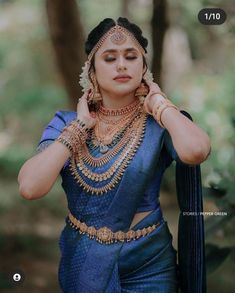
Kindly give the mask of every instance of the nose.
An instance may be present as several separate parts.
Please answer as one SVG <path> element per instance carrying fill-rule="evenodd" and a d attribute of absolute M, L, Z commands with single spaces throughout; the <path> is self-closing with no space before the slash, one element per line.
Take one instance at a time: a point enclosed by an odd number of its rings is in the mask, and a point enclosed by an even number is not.
<path fill-rule="evenodd" d="M 125 60 L 121 55 L 118 59 L 117 68 L 118 71 L 123 71 L 127 69 L 125 62 Z"/>

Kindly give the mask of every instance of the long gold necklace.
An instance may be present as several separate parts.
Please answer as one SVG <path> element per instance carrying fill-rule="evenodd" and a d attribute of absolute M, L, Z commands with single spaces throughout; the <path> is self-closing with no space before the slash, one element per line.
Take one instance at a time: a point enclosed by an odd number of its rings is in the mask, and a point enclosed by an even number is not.
<path fill-rule="evenodd" d="M 129 131 L 128 138 L 124 144 L 122 139 L 119 145 L 114 147 L 112 151 L 109 155 L 102 156 L 98 158 L 94 158 L 90 153 L 88 156 L 86 146 L 85 144 L 83 148 L 79 149 L 77 158 L 71 158 L 70 163 L 70 169 L 77 182 L 87 193 L 99 195 L 105 193 L 113 188 L 117 185 L 121 178 L 130 161 L 133 157 L 143 139 L 144 135 L 147 116 L 141 108 L 138 119 L 135 120 L 128 131 Z M 94 169 L 105 164 L 109 163 L 109 159 L 114 157 L 117 154 L 117 158 L 111 165 L 108 169 L 102 172 L 100 171 L 94 171 Z M 87 165 L 87 163 L 92 166 L 90 170 Z M 86 158 L 83 157 L 84 153 L 86 153 Z M 100 183 L 104 183 L 101 187 Z"/>
<path fill-rule="evenodd" d="M 87 146 L 86 145 L 81 149 L 79 149 L 78 155 L 80 155 L 83 159 L 84 163 L 88 164 L 90 166 L 95 167 L 99 167 L 108 163 L 108 161 L 109 161 L 118 154 L 121 149 L 125 147 L 129 140 L 132 135 L 132 133 L 131 135 L 132 129 L 130 129 L 126 131 L 123 137 L 117 144 L 114 148 L 112 148 L 101 157 L 96 158 L 91 155 Z"/>

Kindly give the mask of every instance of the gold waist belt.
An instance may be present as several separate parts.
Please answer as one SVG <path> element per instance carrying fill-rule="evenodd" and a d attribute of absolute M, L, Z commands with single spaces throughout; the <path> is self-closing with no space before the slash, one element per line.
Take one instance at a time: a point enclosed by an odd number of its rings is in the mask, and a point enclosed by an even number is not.
<path fill-rule="evenodd" d="M 70 213 L 69 214 L 69 223 L 73 228 L 78 229 L 80 234 L 85 234 L 92 239 L 96 239 L 98 242 L 108 244 L 119 241 L 123 242 L 125 241 L 130 242 L 128 241 L 139 239 L 137 238 L 143 237 L 149 234 L 157 228 L 160 224 L 160 222 L 157 222 L 157 223 L 135 231 L 134 230 L 130 230 L 127 232 L 118 231 L 116 232 L 112 232 L 112 230 L 106 227 L 102 227 L 98 229 L 97 229 L 93 226 L 89 226 L 85 224 L 85 223 L 78 220 Z"/>

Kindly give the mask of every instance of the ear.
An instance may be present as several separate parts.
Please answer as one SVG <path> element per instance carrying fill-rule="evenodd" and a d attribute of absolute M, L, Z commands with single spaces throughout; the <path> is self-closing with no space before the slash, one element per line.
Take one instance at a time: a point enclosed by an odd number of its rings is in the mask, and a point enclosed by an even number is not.
<path fill-rule="evenodd" d="M 143 77 L 146 72 L 148 68 L 146 64 L 144 64 L 143 69 Z"/>
<path fill-rule="evenodd" d="M 144 82 L 145 84 L 144 76 L 148 68 L 146 64 L 143 65 L 142 78 L 142 82 Z"/>
<path fill-rule="evenodd" d="M 147 63 L 145 56 L 142 56 L 143 64 L 143 75 L 144 75 L 148 68 Z"/>
<path fill-rule="evenodd" d="M 143 76 L 145 74 L 148 68 L 145 57 L 143 55 Z"/>

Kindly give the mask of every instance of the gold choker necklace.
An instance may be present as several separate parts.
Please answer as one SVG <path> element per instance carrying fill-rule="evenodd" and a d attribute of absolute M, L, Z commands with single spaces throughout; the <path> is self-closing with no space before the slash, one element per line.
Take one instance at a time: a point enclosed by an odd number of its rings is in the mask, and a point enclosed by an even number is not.
<path fill-rule="evenodd" d="M 133 102 L 126 106 L 121 108 L 116 109 L 106 108 L 105 107 L 101 105 L 99 109 L 99 112 L 104 115 L 109 116 L 118 116 L 122 115 L 127 114 L 134 110 L 134 109 L 140 102 L 139 98 L 133 101 Z"/>

